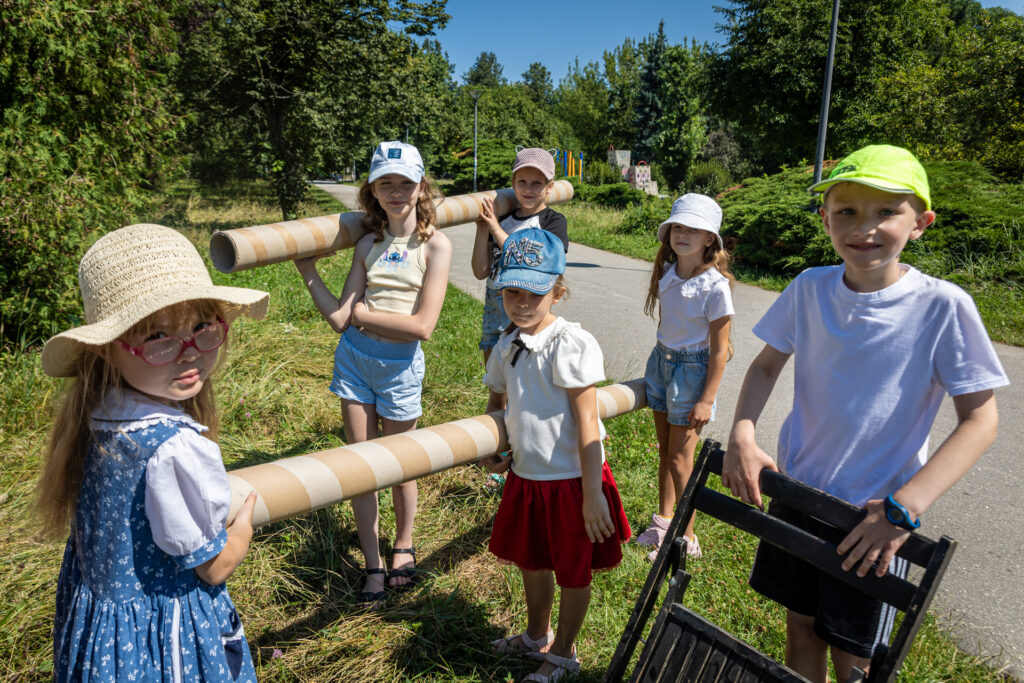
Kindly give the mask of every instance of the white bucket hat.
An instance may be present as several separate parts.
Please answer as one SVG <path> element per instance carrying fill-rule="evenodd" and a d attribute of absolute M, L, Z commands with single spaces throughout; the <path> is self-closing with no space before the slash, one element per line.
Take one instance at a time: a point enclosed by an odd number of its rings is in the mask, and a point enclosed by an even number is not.
<path fill-rule="evenodd" d="M 42 368 L 49 376 L 62 377 L 74 376 L 77 359 L 87 346 L 99 346 L 112 342 L 141 320 L 168 306 L 188 301 L 207 299 L 218 301 L 224 305 L 225 320 L 230 322 L 241 313 L 260 319 L 267 313 L 269 293 L 251 289 L 213 285 L 209 273 L 198 252 L 187 238 L 171 228 L 153 224 L 136 224 L 110 232 L 95 242 L 81 259 L 78 274 L 87 324 L 58 334 L 47 341 L 41 355 Z"/>
<path fill-rule="evenodd" d="M 424 177 L 424 165 L 420 154 L 415 146 L 397 141 L 387 141 L 379 144 L 375 150 L 371 159 L 370 172 L 368 179 L 371 183 L 383 175 L 392 174 L 398 174 L 418 183 Z"/>
<path fill-rule="evenodd" d="M 690 192 L 674 201 L 669 218 L 659 225 L 657 234 L 659 241 L 664 242 L 668 225 L 675 224 L 680 224 L 685 226 L 710 232 L 716 236 L 720 247 L 724 249 L 724 244 L 719 233 L 722 219 L 722 210 L 715 200 L 707 196 Z"/>

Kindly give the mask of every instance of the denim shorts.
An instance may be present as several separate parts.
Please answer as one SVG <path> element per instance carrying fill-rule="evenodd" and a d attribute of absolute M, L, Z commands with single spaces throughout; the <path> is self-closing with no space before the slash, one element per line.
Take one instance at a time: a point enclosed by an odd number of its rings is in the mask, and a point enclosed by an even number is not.
<path fill-rule="evenodd" d="M 688 425 L 688 416 L 703 392 L 707 377 L 710 348 L 697 351 L 677 351 L 669 348 L 658 342 L 648 358 L 645 375 L 647 400 L 651 410 L 667 413 L 668 424 L 680 426 Z M 717 402 L 712 405 L 711 420 L 714 420 Z"/>
<path fill-rule="evenodd" d="M 486 351 L 494 347 L 500 335 L 508 326 L 511 322 L 504 309 L 502 291 L 487 286 L 486 291 L 482 324 L 482 332 L 479 349 Z"/>
<path fill-rule="evenodd" d="M 374 406 L 379 417 L 395 421 L 406 421 L 418 418 L 422 413 L 421 401 L 422 385 L 425 373 L 424 357 L 418 341 L 402 343 L 387 343 L 372 338 L 351 326 L 344 331 L 335 351 L 333 379 L 328 389 L 342 399 Z"/>

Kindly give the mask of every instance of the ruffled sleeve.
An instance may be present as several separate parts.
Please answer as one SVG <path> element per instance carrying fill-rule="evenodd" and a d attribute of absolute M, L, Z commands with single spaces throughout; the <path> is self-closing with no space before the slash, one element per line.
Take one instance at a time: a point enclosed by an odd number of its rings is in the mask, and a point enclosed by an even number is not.
<path fill-rule="evenodd" d="M 489 357 L 485 369 L 485 374 L 483 378 L 483 384 L 496 393 L 506 393 L 505 358 L 509 342 L 509 335 L 502 334 Z"/>
<path fill-rule="evenodd" d="M 215 557 L 224 548 L 227 538 L 225 527 L 230 506 L 230 489 L 218 446 L 191 428 L 183 428 L 159 447 L 147 465 L 145 507 L 156 545 L 173 558 L 179 569 L 191 569 Z"/>
<path fill-rule="evenodd" d="M 554 342 L 556 346 L 552 355 L 552 371 L 553 383 L 557 386 L 565 388 L 578 388 L 595 384 L 605 379 L 603 354 L 597 340 L 588 332 L 584 330 L 577 324 L 567 323 L 565 328 Z"/>

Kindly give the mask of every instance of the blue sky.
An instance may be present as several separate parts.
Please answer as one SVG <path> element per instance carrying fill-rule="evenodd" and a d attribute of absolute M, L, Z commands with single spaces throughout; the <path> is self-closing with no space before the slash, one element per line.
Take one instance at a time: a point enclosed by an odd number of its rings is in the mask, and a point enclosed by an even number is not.
<path fill-rule="evenodd" d="M 555 84 L 565 75 L 571 62 L 578 57 L 581 64 L 600 60 L 604 51 L 614 49 L 627 37 L 639 40 L 656 30 L 659 20 L 664 20 L 666 35 L 671 43 L 679 43 L 694 37 L 700 42 L 716 43 L 725 40 L 714 28 L 722 16 L 713 10 L 713 4 L 726 5 L 728 0 L 516 0 L 509 3 L 490 0 L 448 0 L 447 11 L 452 17 L 447 27 L 436 35 L 455 67 L 455 77 L 460 83 L 462 74 L 468 70 L 482 51 L 493 51 L 504 68 L 504 76 L 511 82 L 517 81 L 531 62 L 540 61 L 549 69 Z M 980 0 L 985 7 L 998 5 L 1024 15 L 1024 0 Z"/>

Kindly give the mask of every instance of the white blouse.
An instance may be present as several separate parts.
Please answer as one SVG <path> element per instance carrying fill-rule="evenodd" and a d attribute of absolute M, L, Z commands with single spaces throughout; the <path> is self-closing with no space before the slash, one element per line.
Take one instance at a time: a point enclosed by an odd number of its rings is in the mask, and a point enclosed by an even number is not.
<path fill-rule="evenodd" d="M 156 545 L 171 556 L 178 557 L 188 555 L 215 538 L 225 528 L 231 500 L 230 488 L 218 445 L 200 434 L 208 429 L 181 410 L 165 405 L 134 391 L 114 388 L 109 391 L 103 402 L 92 414 L 91 428 L 96 431 L 135 431 L 159 423 L 180 427 L 176 434 L 159 445 L 147 464 L 146 473 L 145 509 Z"/>
<path fill-rule="evenodd" d="M 728 281 L 716 268 L 712 267 L 693 277 L 684 279 L 676 275 L 675 264 L 665 263 L 666 271 L 659 283 L 660 320 L 657 333 L 657 341 L 670 349 L 682 351 L 697 351 L 710 347 L 710 322 L 735 314 Z"/>
<path fill-rule="evenodd" d="M 489 359 L 483 382 L 494 392 L 507 394 L 505 422 L 513 455 L 513 469 L 518 476 L 534 480 L 572 479 L 582 476 L 579 456 L 578 429 L 567 389 L 587 387 L 605 379 L 603 355 L 596 339 L 578 325 L 559 317 L 536 335 L 524 335 L 517 329 L 501 336 Z M 601 440 L 605 434 L 603 424 L 598 420 Z M 514 340 L 521 341 L 526 350 L 520 351 Z"/>

